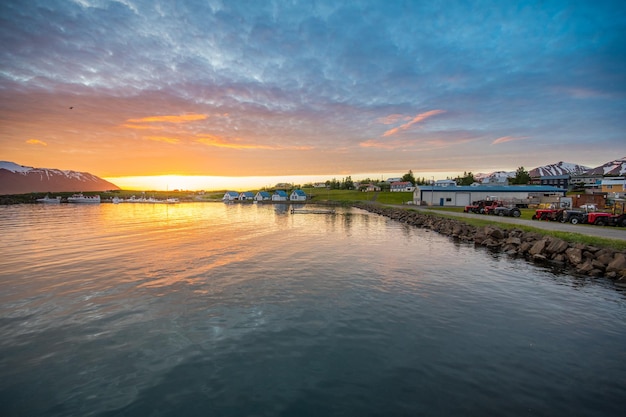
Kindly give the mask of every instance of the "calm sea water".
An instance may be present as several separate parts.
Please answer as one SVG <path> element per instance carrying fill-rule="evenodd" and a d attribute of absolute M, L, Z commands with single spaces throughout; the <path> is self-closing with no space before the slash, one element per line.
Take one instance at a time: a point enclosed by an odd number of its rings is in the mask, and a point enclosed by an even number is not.
<path fill-rule="evenodd" d="M 608 281 L 575 278 L 449 240 L 429 231 L 409 227 L 360 210 L 347 209 L 335 215 L 290 214 L 285 206 L 196 203 L 171 206 L 121 204 L 0 207 L 0 416 L 576 416 L 622 416 L 626 407 L 626 297 Z"/>

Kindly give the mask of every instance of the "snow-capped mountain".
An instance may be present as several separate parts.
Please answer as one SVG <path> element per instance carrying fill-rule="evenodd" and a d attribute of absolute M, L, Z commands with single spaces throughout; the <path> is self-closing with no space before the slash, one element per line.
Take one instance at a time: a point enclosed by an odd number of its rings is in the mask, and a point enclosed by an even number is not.
<path fill-rule="evenodd" d="M 479 173 L 474 175 L 475 181 L 483 183 L 504 183 L 510 178 L 514 178 L 517 172 L 511 171 L 496 171 L 491 173 Z"/>
<path fill-rule="evenodd" d="M 551 164 L 535 168 L 528 172 L 532 179 L 533 178 L 548 176 L 573 175 L 579 175 L 583 174 L 591 168 L 584 166 L 580 165 L 561 161 L 555 164 Z"/>
<path fill-rule="evenodd" d="M 37 168 L 19 165 L 12 162 L 0 161 L 0 194 L 20 194 L 34 192 L 67 192 L 118 190 L 117 186 L 96 176 L 86 172 L 82 172 L 44 168 Z"/>
<path fill-rule="evenodd" d="M 589 175 L 617 176 L 622 176 L 626 175 L 626 157 L 609 162 L 608 162 L 598 167 L 591 169 L 586 173 Z"/>

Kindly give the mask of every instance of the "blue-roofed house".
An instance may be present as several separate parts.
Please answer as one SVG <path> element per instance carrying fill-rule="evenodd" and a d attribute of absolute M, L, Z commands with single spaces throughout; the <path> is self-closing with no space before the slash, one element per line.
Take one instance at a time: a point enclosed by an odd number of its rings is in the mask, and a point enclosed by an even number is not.
<path fill-rule="evenodd" d="M 288 197 L 287 193 L 285 191 L 281 190 L 276 190 L 272 196 L 272 201 L 287 201 Z"/>
<path fill-rule="evenodd" d="M 247 191 L 249 192 L 243 192 L 239 194 L 239 200 L 245 201 L 246 200 L 253 200 L 254 196 L 254 193 Z"/>
<path fill-rule="evenodd" d="M 566 189 L 552 186 L 530 185 L 491 186 L 487 185 L 457 186 L 445 186 L 421 185 L 416 187 L 413 193 L 413 203 L 417 205 L 424 205 L 447 206 L 463 207 L 471 204 L 472 202 L 480 200 L 497 200 L 507 202 L 534 204 L 540 203 L 542 199 L 549 198 L 555 198 L 565 196 Z"/>
<path fill-rule="evenodd" d="M 239 193 L 235 191 L 226 191 L 222 199 L 224 201 L 234 201 L 239 199 Z"/>
<path fill-rule="evenodd" d="M 289 196 L 290 201 L 306 201 L 307 197 L 306 193 L 301 189 L 297 189 L 291 192 L 290 197 Z"/>
<path fill-rule="evenodd" d="M 256 201 L 267 201 L 271 200 L 271 195 L 269 192 L 265 191 L 258 191 L 254 197 L 255 202 Z"/>

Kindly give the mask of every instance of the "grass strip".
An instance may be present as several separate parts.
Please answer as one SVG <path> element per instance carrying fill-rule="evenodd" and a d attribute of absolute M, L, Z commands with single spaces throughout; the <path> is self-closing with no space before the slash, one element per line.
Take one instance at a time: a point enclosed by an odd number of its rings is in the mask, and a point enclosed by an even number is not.
<path fill-rule="evenodd" d="M 418 210 L 412 209 L 423 214 L 454 219 L 467 224 L 478 227 L 483 227 L 489 225 L 496 225 L 503 229 L 519 229 L 528 232 L 537 233 L 543 235 L 555 237 L 571 243 L 579 243 L 590 246 L 605 247 L 620 251 L 626 251 L 626 241 L 592 236 L 578 233 L 547 230 L 530 226 L 513 224 L 498 222 L 497 218 L 491 219 L 456 217 L 458 216 L 448 215 L 443 211 L 424 213 Z"/>

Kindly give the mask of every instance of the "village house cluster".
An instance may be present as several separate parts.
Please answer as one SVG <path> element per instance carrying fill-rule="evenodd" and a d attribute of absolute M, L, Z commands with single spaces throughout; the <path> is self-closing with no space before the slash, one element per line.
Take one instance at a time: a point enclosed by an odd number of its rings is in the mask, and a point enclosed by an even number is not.
<path fill-rule="evenodd" d="M 354 182 L 348 177 L 346 182 L 341 184 L 341 189 L 353 189 L 365 192 L 378 192 L 383 191 L 412 193 L 413 198 L 407 204 L 464 207 L 477 200 L 500 201 L 525 206 L 531 204 L 552 203 L 567 199 L 571 200 L 572 207 L 581 207 L 587 205 L 602 208 L 626 200 L 626 158 L 622 158 L 592 169 L 577 165 L 560 162 L 556 164 L 536 168 L 526 173 L 527 180 L 511 186 L 510 181 L 518 179 L 513 177 L 513 173 L 499 171 L 488 175 L 468 176 L 475 182 L 470 185 L 458 185 L 454 179 L 433 180 L 425 184 L 424 178 L 416 184 L 404 177 L 390 178 L 376 182 Z M 299 188 L 294 189 L 292 184 L 280 183 L 275 186 L 276 191 L 241 192 L 227 191 L 223 197 L 224 201 L 253 201 L 262 202 L 305 201 L 312 197 Z M 340 182 L 334 181 L 318 182 L 308 185 L 313 188 L 335 188 Z"/>
<path fill-rule="evenodd" d="M 485 200 L 499 200 L 516 203 L 530 204 L 549 203 L 558 201 L 567 194 L 572 200 L 572 207 L 580 207 L 588 205 L 602 209 L 612 204 L 624 202 L 626 197 L 626 177 L 618 175 L 624 171 L 618 170 L 614 173 L 606 169 L 596 168 L 580 174 L 540 175 L 531 175 L 530 184 L 526 185 L 509 185 L 509 176 L 496 176 L 485 178 L 483 181 L 464 186 L 458 186 L 454 180 L 440 180 L 428 185 L 418 185 L 413 191 L 413 204 L 423 205 L 452 206 L 468 206 L 472 201 Z"/>
<path fill-rule="evenodd" d="M 277 190 L 272 193 L 265 191 L 259 191 L 255 193 L 250 191 L 244 192 L 229 191 L 225 192 L 222 200 L 226 202 L 243 201 L 255 201 L 259 202 L 270 201 L 276 202 L 291 201 L 299 202 L 298 201 L 307 201 L 307 195 L 302 189 L 295 189 L 289 194 L 283 190 Z"/>

